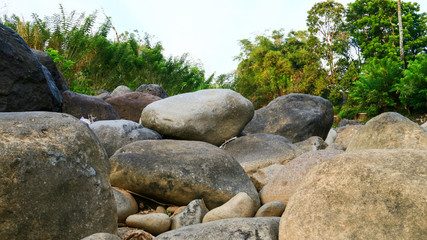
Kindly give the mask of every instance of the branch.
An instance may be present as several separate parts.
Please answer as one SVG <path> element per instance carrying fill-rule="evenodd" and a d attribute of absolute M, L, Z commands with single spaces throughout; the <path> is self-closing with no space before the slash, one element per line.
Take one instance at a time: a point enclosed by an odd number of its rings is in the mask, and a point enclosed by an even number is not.
<path fill-rule="evenodd" d="M 116 35 L 117 42 L 120 42 L 118 33 L 117 31 L 113 25 L 110 17 L 107 16 L 103 8 L 101 8 L 104 15 L 107 19 L 110 25 L 114 31 Z"/>

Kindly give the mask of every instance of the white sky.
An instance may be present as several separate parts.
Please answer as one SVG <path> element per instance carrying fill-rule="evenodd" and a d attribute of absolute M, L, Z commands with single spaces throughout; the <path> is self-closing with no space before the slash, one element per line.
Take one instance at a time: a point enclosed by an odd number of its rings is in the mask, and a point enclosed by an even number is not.
<path fill-rule="evenodd" d="M 119 33 L 130 32 L 136 29 L 154 36 L 155 40 L 161 42 L 166 56 L 179 56 L 187 52 L 192 59 L 202 64 L 208 76 L 215 71 L 216 75 L 230 72 L 236 69 L 238 63 L 232 59 L 240 53 L 239 39 L 253 38 L 256 34 L 263 34 L 267 30 L 277 30 L 283 28 L 286 33 L 292 30 L 307 30 L 306 24 L 307 12 L 315 3 L 323 0 L 103 0 L 0 0 L 0 15 L 9 14 L 15 14 L 26 19 L 30 19 L 31 13 L 37 13 L 40 17 L 49 16 L 59 12 L 59 3 L 62 3 L 67 12 L 74 10 L 80 13 L 84 12 L 88 14 L 96 10 L 104 9 L 107 15 L 111 17 L 113 24 Z M 427 12 L 427 0 L 411 0 L 420 4 L 422 12 Z M 335 0 L 345 5 L 354 0 Z M 99 19 L 103 18 L 102 12 L 98 11 Z"/>

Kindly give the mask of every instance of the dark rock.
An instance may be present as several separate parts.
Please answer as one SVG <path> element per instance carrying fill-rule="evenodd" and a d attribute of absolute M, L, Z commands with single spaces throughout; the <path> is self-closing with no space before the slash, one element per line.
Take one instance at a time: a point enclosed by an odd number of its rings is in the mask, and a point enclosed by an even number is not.
<path fill-rule="evenodd" d="M 339 122 L 338 127 L 341 127 L 353 125 L 361 125 L 361 123 L 355 120 L 350 120 L 345 118 L 343 119 Z"/>
<path fill-rule="evenodd" d="M 169 97 L 169 96 L 165 90 L 160 86 L 156 84 L 142 84 L 142 85 L 138 87 L 135 91 L 138 92 L 142 92 L 151 94 L 155 96 L 157 96 L 163 99 Z"/>
<path fill-rule="evenodd" d="M 46 53 L 35 49 L 31 49 L 32 51 L 37 57 L 41 64 L 45 66 L 51 74 L 58 90 L 61 92 L 68 90 L 69 88 L 66 80 L 62 73 L 58 70 L 54 62 L 50 56 Z"/>

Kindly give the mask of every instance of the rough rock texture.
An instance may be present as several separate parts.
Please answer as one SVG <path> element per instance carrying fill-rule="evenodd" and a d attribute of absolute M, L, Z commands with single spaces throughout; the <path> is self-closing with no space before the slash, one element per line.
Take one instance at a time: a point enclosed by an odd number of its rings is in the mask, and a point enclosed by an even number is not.
<path fill-rule="evenodd" d="M 88 118 L 89 115 L 95 117 L 95 120 L 115 120 L 120 119 L 118 115 L 115 111 L 113 107 L 102 99 L 82 94 L 75 93 L 71 91 L 67 90 L 62 93 L 63 101 L 63 105 L 62 109 L 64 113 L 67 113 L 74 116 L 79 119 L 82 117 Z"/>
<path fill-rule="evenodd" d="M 257 170 L 258 171 L 251 175 L 250 174 L 250 178 L 253 183 L 258 191 L 259 191 L 269 182 L 273 179 L 274 179 L 275 175 L 279 173 L 284 170 L 284 165 L 280 164 L 275 164 L 268 166 L 268 167 Z"/>
<path fill-rule="evenodd" d="M 280 217 L 272 217 L 270 218 L 237 218 L 220 220 L 211 222 L 188 226 L 167 232 L 160 235 L 155 238 L 157 240 L 212 240 L 223 240 L 227 239 L 234 240 L 273 240 L 278 239 L 278 230 Z"/>
<path fill-rule="evenodd" d="M 54 62 L 50 56 L 46 53 L 35 49 L 31 49 L 32 51 L 36 56 L 40 62 L 42 64 L 48 69 L 52 76 L 56 86 L 61 93 L 69 89 L 67 82 L 65 78 L 62 73 L 58 70 Z"/>
<path fill-rule="evenodd" d="M 4 111 L 8 112 L 31 111 L 60 111 L 62 102 L 60 94 L 48 70 L 43 71 L 43 66 L 38 60 L 25 41 L 19 35 L 9 28 L 0 23 L 0 112 Z"/>
<path fill-rule="evenodd" d="M 133 92 L 129 87 L 122 85 L 121 85 L 117 87 L 112 91 L 114 92 L 111 92 L 111 97 L 115 97 L 123 95 L 127 93 Z"/>
<path fill-rule="evenodd" d="M 203 223 L 222 219 L 233 218 L 249 217 L 253 217 L 256 212 L 259 208 L 254 208 L 253 200 L 244 192 L 239 193 L 224 204 L 218 207 L 211 210 L 205 215 L 203 219 Z"/>
<path fill-rule="evenodd" d="M 138 212 L 138 205 L 136 201 L 131 194 L 126 191 L 122 189 L 113 187 L 113 189 L 114 197 L 117 209 L 117 215 L 119 224 L 120 223 L 124 223 L 127 217 Z"/>
<path fill-rule="evenodd" d="M 260 192 L 260 197 L 263 204 L 279 200 L 287 204 L 290 198 L 295 192 L 305 177 L 308 172 L 314 167 L 324 161 L 327 161 L 331 157 L 343 153 L 343 151 L 329 150 L 320 150 L 306 153 L 294 159 L 285 165 L 283 166 L 285 167 L 280 173 L 276 174 L 274 178 L 264 186 L 264 187 Z"/>
<path fill-rule="evenodd" d="M 115 151 L 124 146 L 132 142 L 140 140 L 150 140 L 161 139 L 161 135 L 151 129 L 145 128 L 139 124 L 132 121 L 126 120 L 105 120 L 103 121 L 97 121 L 89 125 L 93 132 L 96 134 L 102 145 L 105 149 L 109 157 L 113 155 Z"/>
<path fill-rule="evenodd" d="M 169 96 L 165 90 L 160 86 L 156 84 L 142 84 L 142 85 L 138 87 L 135 91 L 138 92 L 148 93 L 152 95 L 157 96 L 163 99 L 169 97 Z"/>
<path fill-rule="evenodd" d="M 338 127 L 341 127 L 355 125 L 361 125 L 361 123 L 355 120 L 352 120 L 346 119 L 345 118 L 343 119 L 339 122 Z"/>
<path fill-rule="evenodd" d="M 133 227 L 140 228 L 152 234 L 153 235 L 157 235 L 167 231 L 170 229 L 171 221 L 171 220 L 168 215 L 161 213 L 152 213 L 148 214 L 136 214 L 129 216 L 126 220 L 126 225 Z"/>
<path fill-rule="evenodd" d="M 223 149 L 232 155 L 242 166 L 245 171 L 249 174 L 251 174 L 262 168 L 275 164 L 282 164 L 287 162 L 294 158 L 298 149 L 287 139 L 281 136 L 269 134 L 250 134 L 252 135 L 243 136 L 226 144 Z"/>
<path fill-rule="evenodd" d="M 364 126 L 361 125 L 350 125 L 340 132 L 335 140 L 335 143 L 340 144 L 343 148 L 344 150 L 347 149 L 347 148 L 353 137 L 357 132 L 357 131 Z"/>
<path fill-rule="evenodd" d="M 275 202 L 271 202 L 267 203 L 260 207 L 255 215 L 255 217 L 281 217 L 284 211 L 285 211 L 286 205 L 281 201 L 273 201 Z"/>
<path fill-rule="evenodd" d="M 253 200 L 258 209 L 259 201 L 258 193 L 247 175 L 239 164 L 226 152 L 208 143 L 193 141 L 165 140 L 144 140 L 129 144 L 118 150 L 110 159 L 112 166 L 110 177 L 111 184 L 160 201 L 172 203 L 179 206 L 186 205 L 194 199 L 203 199 L 209 209 L 222 205 L 239 192 L 246 192 Z"/>
<path fill-rule="evenodd" d="M 322 138 L 317 136 L 313 136 L 303 141 L 295 143 L 295 145 L 298 149 L 299 156 L 300 154 L 312 151 L 322 150 L 326 148 L 328 146 Z"/>
<path fill-rule="evenodd" d="M 106 99 L 106 102 L 112 105 L 120 117 L 121 119 L 125 119 L 130 120 L 136 122 L 140 122 L 141 113 L 146 106 L 151 103 L 156 101 L 161 100 L 161 98 L 147 93 L 135 92 L 129 92 Z"/>
<path fill-rule="evenodd" d="M 67 114 L 47 112 L 26 112 L 22 113 L 0 113 L 0 217 L 1 221 L 0 234 L 0 239 L 80 239 L 94 233 L 102 232 L 117 233 L 116 208 L 112 191 L 109 182 L 110 163 L 105 152 L 96 137 L 86 124 Z"/>
<path fill-rule="evenodd" d="M 80 240 L 122 240 L 118 236 L 110 233 L 95 233 Z"/>
<path fill-rule="evenodd" d="M 427 234 L 427 206 L 426 202 L 427 190 L 427 151 L 423 150 L 395 149 L 397 150 L 370 150 L 349 152 L 335 156 L 312 170 L 306 177 L 289 202 L 280 224 L 279 239 L 332 239 L 361 239 L 424 239 Z"/>
<path fill-rule="evenodd" d="M 427 150 L 427 132 L 421 127 L 407 118 L 395 112 L 387 112 L 377 116 L 368 121 L 353 137 L 348 146 L 347 151 L 361 150 L 366 149 L 393 149 L 397 148 L 402 149 L 420 149 Z"/>
<path fill-rule="evenodd" d="M 253 105 L 250 101 L 239 94 L 231 90 L 221 89 L 211 89 L 177 95 L 152 103 L 144 109 L 141 115 L 141 120 L 143 125 L 164 135 L 179 139 L 203 141 L 216 145 L 220 145 L 229 139 L 239 134 L 247 123 L 252 119 L 254 112 Z"/>
<path fill-rule="evenodd" d="M 118 234 L 121 239 L 122 240 L 150 240 L 154 239 L 154 236 L 146 231 L 134 228 L 123 227 L 118 229 L 119 234 Z"/>
<path fill-rule="evenodd" d="M 191 201 L 186 207 L 186 208 L 171 218 L 172 222 L 171 227 L 172 230 L 178 228 L 196 224 L 201 223 L 202 223 L 203 218 L 209 210 L 207 209 L 203 199 L 198 199 Z"/>
<path fill-rule="evenodd" d="M 303 94 L 290 94 L 279 97 L 270 102 L 266 107 L 256 110 L 252 121 L 248 123 L 244 130 L 245 133 L 269 133 L 284 136 L 292 142 L 299 142 L 307 139 L 312 136 L 319 136 L 325 140 L 333 122 L 333 114 L 334 116 L 332 105 L 328 100 L 320 97 Z"/>

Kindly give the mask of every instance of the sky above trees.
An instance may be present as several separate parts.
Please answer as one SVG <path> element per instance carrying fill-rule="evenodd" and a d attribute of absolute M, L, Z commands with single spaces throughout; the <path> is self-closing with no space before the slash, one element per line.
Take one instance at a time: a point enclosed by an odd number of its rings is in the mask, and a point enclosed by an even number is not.
<path fill-rule="evenodd" d="M 201 62 L 208 76 L 215 71 L 217 75 L 230 72 L 236 69 L 238 62 L 232 59 L 240 53 L 239 40 L 262 34 L 267 30 L 284 29 L 286 33 L 292 30 L 306 30 L 307 12 L 318 0 L 202 0 L 104 0 L 37 0 L 0 0 L 0 15 L 9 14 L 15 14 L 30 20 L 31 13 L 37 13 L 40 17 L 49 16 L 59 12 L 60 2 L 68 12 L 73 11 L 90 13 L 99 9 L 98 15 L 102 20 L 103 16 L 101 7 L 111 19 L 118 32 L 132 31 L 136 29 L 154 36 L 155 40 L 161 41 L 167 55 L 178 56 L 188 52 L 193 60 Z M 427 12 L 427 4 L 422 0 L 416 0 L 421 6 L 421 12 Z M 353 0 L 336 0 L 345 6 Z"/>

